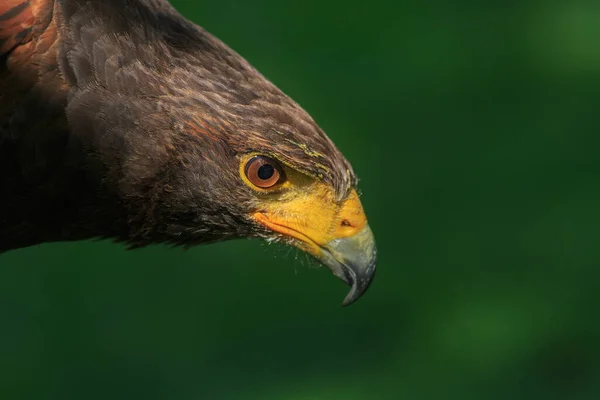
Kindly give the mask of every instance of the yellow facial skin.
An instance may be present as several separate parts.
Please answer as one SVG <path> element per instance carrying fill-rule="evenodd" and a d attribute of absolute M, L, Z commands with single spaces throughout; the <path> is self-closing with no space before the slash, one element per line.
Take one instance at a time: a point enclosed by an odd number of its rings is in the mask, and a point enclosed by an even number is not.
<path fill-rule="evenodd" d="M 345 200 L 337 201 L 332 187 L 315 178 L 297 171 L 286 165 L 280 165 L 286 178 L 283 182 L 266 189 L 257 187 L 245 176 L 245 165 L 253 156 L 243 159 L 240 166 L 240 175 L 245 183 L 259 193 L 257 197 L 256 210 L 251 217 L 261 225 L 278 234 L 287 242 L 314 256 L 330 268 L 333 273 L 349 285 L 351 289 L 342 304 L 346 306 L 353 303 L 362 296 L 372 282 L 376 267 L 376 246 L 357 192 L 353 189 Z"/>
<path fill-rule="evenodd" d="M 254 218 L 263 225 L 274 231 L 299 240 L 298 247 L 316 256 L 320 255 L 322 247 L 333 240 L 356 235 L 366 224 L 366 218 L 355 190 L 354 189 L 347 200 L 340 204 L 334 202 L 329 188 L 322 184 L 315 184 L 315 188 L 308 194 L 281 204 L 270 204 L 261 211 L 254 214 Z"/>
<path fill-rule="evenodd" d="M 362 230 L 368 223 L 356 190 L 352 190 L 349 196 L 343 202 L 337 202 L 331 187 L 311 177 L 296 171 L 282 164 L 286 177 L 285 182 L 271 189 L 261 189 L 252 184 L 244 174 L 245 163 L 252 157 L 248 157 L 243 159 L 240 168 L 240 174 L 245 183 L 264 196 L 259 197 L 258 211 L 251 216 L 262 225 L 288 238 L 295 239 L 291 241 L 294 245 L 315 256 L 320 256 L 322 247 L 333 240 L 353 236 Z"/>

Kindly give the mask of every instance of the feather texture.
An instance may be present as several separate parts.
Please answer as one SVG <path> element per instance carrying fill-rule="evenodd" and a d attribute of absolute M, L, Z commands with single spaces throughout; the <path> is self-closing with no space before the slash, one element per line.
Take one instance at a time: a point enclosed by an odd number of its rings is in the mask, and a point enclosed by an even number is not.
<path fill-rule="evenodd" d="M 225 44 L 181 16 L 166 0 L 4 0 L 0 5 L 0 188 L 0 251 L 50 241 L 106 237 L 138 246 L 158 242 L 185 244 L 252 235 L 258 229 L 244 217 L 253 205 L 253 192 L 239 183 L 238 170 L 239 156 L 253 151 L 270 155 L 299 170 L 331 184 L 341 200 L 356 183 L 351 166 L 310 116 L 298 105 Z"/>

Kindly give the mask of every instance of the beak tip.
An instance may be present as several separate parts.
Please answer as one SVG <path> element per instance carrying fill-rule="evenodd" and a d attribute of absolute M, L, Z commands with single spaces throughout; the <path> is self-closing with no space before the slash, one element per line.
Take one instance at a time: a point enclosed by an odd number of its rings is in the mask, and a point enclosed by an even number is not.
<path fill-rule="evenodd" d="M 342 307 L 347 307 L 351 305 L 355 302 L 357 301 L 360 296 L 356 296 L 356 292 L 353 287 L 347 295 L 341 304 Z"/>
<path fill-rule="evenodd" d="M 377 252 L 372 232 L 367 225 L 360 233 L 350 237 L 337 239 L 330 242 L 322 248 L 323 250 L 320 260 L 331 269 L 333 273 L 351 287 L 351 288 L 341 305 L 345 307 L 352 304 L 362 297 L 372 283 L 376 270 Z"/>
<path fill-rule="evenodd" d="M 342 307 L 346 307 L 351 305 L 354 303 L 364 295 L 370 286 L 372 282 L 375 275 L 376 265 L 374 261 L 365 272 L 363 276 L 353 276 L 350 283 L 346 282 L 352 286 L 350 290 L 342 303 Z"/>

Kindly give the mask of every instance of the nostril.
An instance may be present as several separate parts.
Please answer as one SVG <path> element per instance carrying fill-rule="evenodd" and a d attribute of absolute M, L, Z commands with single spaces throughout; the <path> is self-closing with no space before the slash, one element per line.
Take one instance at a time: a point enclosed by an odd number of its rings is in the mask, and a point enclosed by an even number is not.
<path fill-rule="evenodd" d="M 351 222 L 346 219 L 344 219 L 343 221 L 342 219 L 341 225 L 345 227 L 350 227 L 352 226 Z"/>

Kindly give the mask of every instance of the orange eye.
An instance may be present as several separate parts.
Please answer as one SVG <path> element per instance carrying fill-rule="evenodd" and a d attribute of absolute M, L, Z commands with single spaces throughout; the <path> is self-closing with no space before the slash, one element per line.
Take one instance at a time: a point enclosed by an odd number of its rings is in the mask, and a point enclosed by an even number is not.
<path fill-rule="evenodd" d="M 268 189 L 283 181 L 284 176 L 283 171 L 279 163 L 272 159 L 262 156 L 257 156 L 250 159 L 245 166 L 245 174 L 249 181 L 256 186 L 263 189 Z"/>

